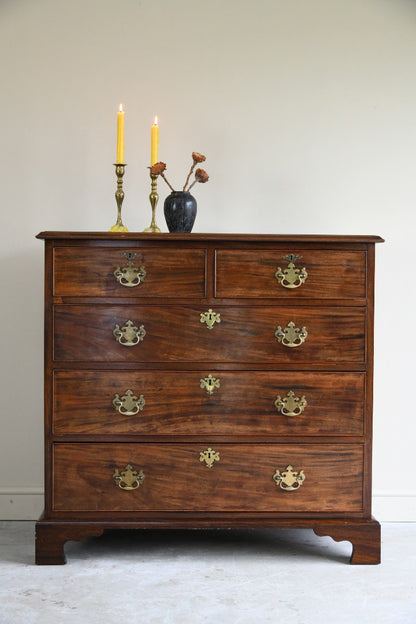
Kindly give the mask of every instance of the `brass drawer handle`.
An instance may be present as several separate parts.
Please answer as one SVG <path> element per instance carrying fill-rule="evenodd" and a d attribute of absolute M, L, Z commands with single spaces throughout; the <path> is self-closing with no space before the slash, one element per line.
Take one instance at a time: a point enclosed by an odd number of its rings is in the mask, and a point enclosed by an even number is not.
<path fill-rule="evenodd" d="M 293 347 L 297 347 L 304 343 L 308 335 L 308 333 L 305 326 L 301 328 L 296 327 L 295 323 L 292 321 L 290 321 L 287 326 L 288 327 L 283 328 L 279 325 L 275 331 L 275 335 L 279 342 L 283 344 L 284 346 L 292 348 Z"/>
<path fill-rule="evenodd" d="M 136 414 L 140 411 L 142 411 L 145 405 L 145 401 L 142 393 L 138 398 L 133 391 L 129 389 L 125 393 L 124 395 L 120 397 L 119 394 L 115 394 L 112 403 L 116 411 L 122 415 L 131 416 Z"/>
<path fill-rule="evenodd" d="M 220 379 L 213 377 L 210 373 L 207 377 L 203 378 L 200 379 L 200 385 L 201 389 L 206 389 L 206 391 L 208 395 L 212 395 L 214 393 L 214 389 L 220 387 Z"/>
<path fill-rule="evenodd" d="M 304 395 L 300 398 L 295 396 L 294 391 L 290 390 L 283 399 L 278 395 L 274 403 L 276 410 L 286 416 L 292 417 L 302 414 L 307 405 L 306 399 Z"/>
<path fill-rule="evenodd" d="M 116 468 L 113 476 L 114 484 L 124 490 L 129 491 L 137 489 L 143 482 L 145 476 L 142 470 L 138 471 L 134 470 L 132 466 L 129 464 L 120 472 Z"/>
<path fill-rule="evenodd" d="M 308 274 L 305 268 L 300 269 L 295 266 L 295 262 L 302 256 L 294 254 L 289 254 L 282 257 L 289 262 L 286 269 L 282 269 L 278 266 L 275 276 L 279 284 L 286 288 L 291 289 L 297 288 L 304 284 L 308 276 Z"/>
<path fill-rule="evenodd" d="M 207 312 L 203 313 L 200 314 L 200 322 L 206 324 L 208 330 L 212 330 L 213 327 L 215 323 L 220 323 L 221 321 L 220 314 L 215 312 L 210 308 Z"/>
<path fill-rule="evenodd" d="M 200 462 L 205 462 L 205 463 L 208 468 L 212 468 L 214 461 L 220 461 L 220 457 L 219 452 L 214 451 L 214 450 L 209 447 L 205 451 L 201 451 L 200 454 Z"/>
<path fill-rule="evenodd" d="M 285 491 L 294 491 L 300 488 L 306 478 L 303 470 L 298 471 L 300 472 L 293 471 L 293 466 L 288 465 L 285 470 L 281 472 L 277 469 L 273 477 L 275 484 Z"/>
<path fill-rule="evenodd" d="M 134 287 L 140 285 L 144 280 L 147 274 L 143 265 L 139 269 L 133 265 L 133 259 L 139 255 L 131 252 L 124 252 L 120 254 L 127 258 L 128 261 L 125 267 L 121 268 L 118 265 L 115 269 L 113 273 L 116 279 L 122 286 L 129 287 Z"/>
<path fill-rule="evenodd" d="M 139 342 L 143 341 L 146 332 L 143 325 L 140 325 L 140 327 L 135 326 L 133 321 L 128 320 L 125 325 L 120 327 L 117 323 L 113 331 L 113 334 L 117 342 L 124 346 L 128 347 L 137 345 Z"/>

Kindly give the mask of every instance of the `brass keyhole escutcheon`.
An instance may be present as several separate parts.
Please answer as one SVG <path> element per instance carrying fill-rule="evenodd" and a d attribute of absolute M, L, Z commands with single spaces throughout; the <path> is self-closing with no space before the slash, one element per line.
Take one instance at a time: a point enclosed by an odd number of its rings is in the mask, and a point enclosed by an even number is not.
<path fill-rule="evenodd" d="M 126 287 L 134 287 L 140 285 L 144 281 L 147 274 L 144 266 L 137 268 L 133 263 L 134 258 L 138 256 L 138 253 L 124 252 L 121 254 L 128 260 L 126 266 L 122 267 L 118 266 L 115 269 L 113 274 L 119 284 Z"/>
<path fill-rule="evenodd" d="M 302 414 L 307 405 L 306 399 L 304 395 L 300 397 L 295 396 L 295 392 L 291 390 L 287 392 L 286 397 L 281 398 L 279 394 L 274 403 L 277 411 L 288 417 L 298 416 Z"/>
<path fill-rule="evenodd" d="M 220 314 L 215 312 L 210 308 L 207 312 L 203 313 L 200 314 L 200 321 L 202 324 L 206 324 L 208 330 L 212 330 L 215 324 L 216 323 L 220 323 L 221 321 Z"/>
<path fill-rule="evenodd" d="M 200 379 L 200 385 L 201 389 L 206 389 L 207 394 L 209 395 L 213 395 L 214 391 L 216 388 L 220 388 L 220 379 L 213 377 L 210 373 L 207 377 L 203 378 Z"/>
<path fill-rule="evenodd" d="M 282 257 L 289 262 L 286 269 L 282 269 L 278 266 L 275 276 L 279 284 L 286 288 L 291 289 L 297 288 L 304 284 L 308 276 L 305 266 L 301 269 L 296 267 L 295 262 L 302 256 L 294 254 L 288 254 Z"/>
<path fill-rule="evenodd" d="M 287 326 L 283 328 L 279 325 L 275 331 L 275 335 L 278 341 L 285 346 L 291 348 L 297 347 L 304 343 L 308 335 L 306 327 L 298 328 L 293 321 L 290 321 Z"/>
<path fill-rule="evenodd" d="M 214 461 L 220 461 L 220 457 L 219 452 L 214 451 L 211 447 L 208 447 L 205 451 L 201 451 L 200 454 L 200 462 L 204 462 L 208 468 L 212 468 Z"/>
<path fill-rule="evenodd" d="M 298 471 L 294 471 L 292 465 L 288 465 L 284 471 L 280 472 L 277 468 L 273 476 L 276 486 L 280 487 L 283 491 L 294 491 L 300 488 L 306 478 L 303 470 Z"/>

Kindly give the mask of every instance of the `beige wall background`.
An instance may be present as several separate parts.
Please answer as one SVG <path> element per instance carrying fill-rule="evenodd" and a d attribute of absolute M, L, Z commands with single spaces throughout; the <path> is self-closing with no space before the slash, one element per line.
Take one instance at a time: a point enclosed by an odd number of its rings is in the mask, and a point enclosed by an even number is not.
<path fill-rule="evenodd" d="M 121 100 L 126 108 L 126 162 L 124 219 L 130 230 L 142 230 L 150 222 L 148 166 L 150 125 L 156 112 L 160 119 L 160 158 L 168 164 L 169 177 L 176 187 L 183 183 L 193 150 L 206 153 L 210 183 L 197 187 L 198 215 L 194 232 L 377 234 L 387 238 L 377 249 L 374 483 L 374 513 L 380 520 L 416 520 L 416 492 L 414 481 L 415 408 L 414 403 L 415 301 L 414 248 L 416 189 L 416 1 L 404 0 L 160 0 L 153 2 L 142 0 L 0 0 L 0 75 L 1 275 L 1 375 L 0 518 L 36 518 L 42 510 L 43 464 L 42 436 L 43 432 L 43 245 L 33 237 L 41 230 L 106 230 L 115 222 L 114 177 L 116 111 Z M 161 202 L 168 191 L 160 185 Z M 158 222 L 166 229 L 160 209 Z"/>

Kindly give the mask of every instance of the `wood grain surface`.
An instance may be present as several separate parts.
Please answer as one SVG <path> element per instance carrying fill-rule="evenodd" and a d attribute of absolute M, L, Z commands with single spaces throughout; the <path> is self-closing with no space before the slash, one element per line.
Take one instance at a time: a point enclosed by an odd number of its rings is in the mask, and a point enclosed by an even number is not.
<path fill-rule="evenodd" d="M 58 435 L 85 434 L 136 435 L 249 435 L 253 438 L 263 435 L 285 436 L 326 435 L 338 436 L 349 435 L 362 435 L 364 422 L 363 403 L 365 377 L 363 373 L 255 371 L 218 371 L 207 369 L 199 371 L 172 371 L 154 370 L 132 371 L 56 371 L 54 377 L 54 409 L 53 432 Z M 306 396 L 307 406 L 299 416 L 286 416 L 279 412 L 274 404 L 278 395 L 284 398 L 290 390 L 298 397 Z M 126 415 L 117 411 L 112 402 L 117 393 L 121 398 L 130 389 L 136 397 L 144 396 L 145 407 L 135 415 Z M 210 396 L 200 383 L 209 373 L 215 377 L 220 385 Z"/>
<path fill-rule="evenodd" d="M 285 249 L 266 251 L 260 247 L 249 251 L 221 250 L 216 251 L 216 297 L 259 297 L 285 299 L 304 299 L 318 296 L 323 299 L 334 298 L 366 298 L 366 254 L 362 251 L 332 251 L 316 249 L 303 250 L 292 246 Z M 301 256 L 294 262 L 297 269 L 305 268 L 308 275 L 304 283 L 294 289 L 286 288 L 274 276 L 278 267 L 284 271 L 288 266 L 288 260 L 284 257 L 290 254 Z"/>
<path fill-rule="evenodd" d="M 220 314 L 221 321 L 210 330 L 200 322 L 200 314 L 208 311 L 205 306 L 101 305 L 56 305 L 54 311 L 55 336 L 54 355 L 56 361 L 132 362 L 258 362 L 279 364 L 284 363 L 310 363 L 311 367 L 316 363 L 365 363 L 365 310 L 357 307 L 325 308 L 286 306 L 214 306 L 213 311 Z M 139 328 L 143 324 L 146 334 L 143 341 L 132 347 L 121 346 L 115 339 L 112 333 L 117 323 L 122 328 L 129 319 Z M 277 341 L 275 334 L 278 325 L 285 329 L 291 321 L 299 328 L 306 327 L 308 334 L 305 343 L 296 348 L 287 347 Z"/>
<path fill-rule="evenodd" d="M 134 247 L 125 249 L 59 247 L 55 249 L 54 258 L 55 269 L 54 274 L 54 296 L 126 297 L 203 297 L 205 293 L 205 267 L 206 255 L 204 249 L 138 249 Z M 147 274 L 139 285 L 131 287 L 121 285 L 114 276 L 116 267 L 125 268 L 128 261 L 123 254 L 129 252 L 137 255 L 132 261 L 134 267 L 138 269 L 143 266 Z"/>
<path fill-rule="evenodd" d="M 115 512 L 163 510 L 178 511 L 227 511 L 337 512 L 361 512 L 363 504 L 362 474 L 363 464 L 363 447 L 358 445 L 287 445 L 217 444 L 211 448 L 219 453 L 220 460 L 210 468 L 200 461 L 200 453 L 210 446 L 209 438 L 198 444 L 78 444 L 62 443 L 54 445 L 53 478 L 53 507 L 55 511 L 111 511 Z M 143 484 L 133 491 L 125 491 L 116 486 L 113 479 L 115 468 L 122 472 L 129 463 L 137 471 L 142 470 L 145 476 Z M 281 473 L 291 464 L 296 472 L 303 469 L 306 479 L 297 491 L 284 491 L 272 480 L 277 468 Z"/>

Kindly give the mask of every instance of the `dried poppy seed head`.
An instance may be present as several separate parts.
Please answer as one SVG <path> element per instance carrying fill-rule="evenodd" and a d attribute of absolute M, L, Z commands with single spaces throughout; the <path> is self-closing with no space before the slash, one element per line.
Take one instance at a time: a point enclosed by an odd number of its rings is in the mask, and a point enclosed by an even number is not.
<path fill-rule="evenodd" d="M 159 163 L 156 163 L 150 167 L 150 173 L 153 175 L 159 175 L 163 173 L 166 169 L 166 164 L 162 162 L 157 162 Z"/>
<path fill-rule="evenodd" d="M 192 157 L 194 162 L 199 163 L 204 162 L 206 159 L 207 158 L 203 155 L 197 152 L 192 152 Z"/>

